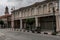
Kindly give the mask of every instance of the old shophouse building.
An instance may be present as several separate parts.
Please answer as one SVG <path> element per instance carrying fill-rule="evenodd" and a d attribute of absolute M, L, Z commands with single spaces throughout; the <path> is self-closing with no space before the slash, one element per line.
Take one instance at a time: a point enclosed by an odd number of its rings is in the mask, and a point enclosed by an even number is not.
<path fill-rule="evenodd" d="M 11 14 L 9 14 L 9 10 L 7 6 L 6 6 L 5 10 L 4 15 L 0 16 L 0 21 L 1 19 L 4 23 L 3 26 L 4 24 L 3 28 L 11 28 Z M 2 27 L 2 26 L 1 25 L 1 27 Z"/>
<path fill-rule="evenodd" d="M 28 19 L 31 18 L 29 19 L 34 19 L 34 24 L 33 22 L 32 26 L 30 30 L 32 29 L 36 29 L 36 27 L 40 27 L 41 32 L 53 32 L 54 31 L 54 27 L 56 27 L 56 31 L 60 31 L 60 20 L 59 7 L 59 1 L 57 0 L 47 0 L 40 2 L 36 2 L 35 4 L 25 7 L 19 8 L 21 9 L 13 10 L 12 13 L 12 23 L 11 21 L 12 25 L 12 28 L 18 28 L 22 30 L 27 28 L 27 23 L 25 22 L 27 18 Z M 30 27 L 29 26 L 29 28 L 30 28 Z"/>

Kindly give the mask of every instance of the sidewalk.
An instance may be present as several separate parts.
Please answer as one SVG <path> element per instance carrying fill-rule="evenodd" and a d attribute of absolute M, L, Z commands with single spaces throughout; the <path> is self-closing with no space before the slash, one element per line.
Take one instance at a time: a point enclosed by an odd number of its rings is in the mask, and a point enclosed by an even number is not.
<path fill-rule="evenodd" d="M 24 33 L 33 34 L 37 35 L 35 34 L 39 35 L 37 34 L 45 35 L 49 35 L 54 36 L 50 34 L 38 33 L 32 33 L 31 31 L 29 32 L 25 31 L 25 32 L 22 30 L 21 32 L 20 29 L 13 30 L 11 29 L 4 29 L 11 32 L 20 32 Z M 60 33 L 56 34 L 58 35 L 53 35 L 56 36 L 60 36 Z"/>
<path fill-rule="evenodd" d="M 4 34 L 0 32 L 0 37 L 6 35 Z"/>
<path fill-rule="evenodd" d="M 33 40 L 33 39 L 36 40 L 49 40 L 47 39 L 52 40 L 60 40 L 60 36 L 54 35 L 50 35 L 37 33 L 28 32 L 18 31 L 14 31 L 7 29 L 0 29 L 0 32 L 4 33 L 7 38 L 14 39 L 14 40 L 18 39 L 21 40 L 19 39 L 24 40 L 28 40 L 26 39 L 30 40 L 28 39 Z"/>

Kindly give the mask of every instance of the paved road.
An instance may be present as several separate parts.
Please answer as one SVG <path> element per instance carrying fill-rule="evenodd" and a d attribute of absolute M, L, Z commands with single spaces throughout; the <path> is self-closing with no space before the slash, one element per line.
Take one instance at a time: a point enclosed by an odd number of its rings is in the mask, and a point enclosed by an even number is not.
<path fill-rule="evenodd" d="M 39 34 L 33 33 L 35 34 L 26 32 L 21 32 L 17 31 L 19 32 L 15 31 L 9 31 L 5 29 L 0 29 L 0 40 L 60 40 L 60 36 L 55 36 L 49 35 Z"/>

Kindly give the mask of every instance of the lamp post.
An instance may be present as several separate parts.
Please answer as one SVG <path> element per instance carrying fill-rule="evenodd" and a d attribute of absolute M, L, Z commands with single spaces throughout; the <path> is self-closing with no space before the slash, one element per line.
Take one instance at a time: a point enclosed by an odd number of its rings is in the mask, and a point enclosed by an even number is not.
<path fill-rule="evenodd" d="M 54 7 L 52 8 L 53 14 L 53 20 L 54 32 L 53 32 L 56 36 L 56 24 L 55 19 L 56 21 L 55 14 L 55 8 Z"/>

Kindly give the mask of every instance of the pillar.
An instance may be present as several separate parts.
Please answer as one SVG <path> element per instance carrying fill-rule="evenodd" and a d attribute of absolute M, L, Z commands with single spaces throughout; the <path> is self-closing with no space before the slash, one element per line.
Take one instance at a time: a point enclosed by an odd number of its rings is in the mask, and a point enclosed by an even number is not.
<path fill-rule="evenodd" d="M 22 29 L 22 19 L 20 19 L 20 32 Z"/>
<path fill-rule="evenodd" d="M 26 29 L 26 23 L 24 23 L 24 28 L 23 30 L 25 33 Z"/>
<path fill-rule="evenodd" d="M 14 29 L 14 15 L 12 13 L 11 18 L 11 27 L 13 31 Z"/>
<path fill-rule="evenodd" d="M 47 4 L 47 15 L 49 13 L 50 9 L 49 8 L 49 4 Z"/>
<path fill-rule="evenodd" d="M 12 30 L 14 30 L 14 20 L 13 22 L 12 20 L 11 25 Z"/>
<path fill-rule="evenodd" d="M 36 27 L 38 27 L 38 17 L 36 17 L 35 20 Z"/>
<path fill-rule="evenodd" d="M 56 31 L 59 32 L 60 32 L 60 16 L 56 16 Z"/>
<path fill-rule="evenodd" d="M 26 23 L 24 23 L 24 30 L 26 27 Z"/>

